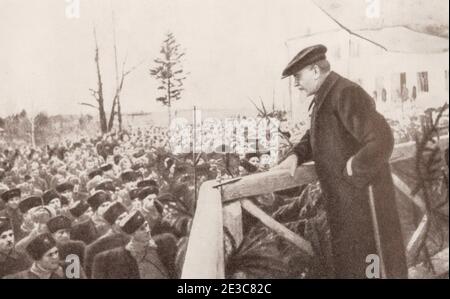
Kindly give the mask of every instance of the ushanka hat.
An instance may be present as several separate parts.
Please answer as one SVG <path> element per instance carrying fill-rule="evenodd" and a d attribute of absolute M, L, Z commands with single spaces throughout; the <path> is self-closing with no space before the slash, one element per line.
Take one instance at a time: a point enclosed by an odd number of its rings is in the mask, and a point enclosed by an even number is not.
<path fill-rule="evenodd" d="M 125 206 L 119 202 L 114 202 L 116 203 L 111 204 L 104 213 L 103 216 L 104 219 L 111 225 L 113 225 L 119 216 L 127 212 L 127 210 Z"/>
<path fill-rule="evenodd" d="M 145 222 L 146 221 L 144 217 L 141 212 L 137 211 L 135 211 L 131 213 L 125 218 L 120 222 L 120 227 L 123 232 L 130 235 L 136 232 Z"/>
<path fill-rule="evenodd" d="M 11 199 L 15 197 L 20 197 L 21 195 L 21 190 L 18 188 L 13 188 L 15 189 L 11 189 L 2 193 L 1 197 L 4 202 L 8 202 Z"/>
<path fill-rule="evenodd" d="M 99 190 L 101 191 L 97 191 L 91 196 L 87 199 L 87 202 L 94 212 L 95 211 L 100 207 L 100 205 L 103 203 L 111 200 L 111 197 L 105 191 Z"/>
<path fill-rule="evenodd" d="M 48 229 L 50 233 L 54 233 L 62 229 L 70 229 L 72 224 L 72 222 L 68 217 L 61 215 L 59 215 L 48 220 L 47 224 L 46 224 Z"/>
<path fill-rule="evenodd" d="M 32 240 L 26 247 L 26 251 L 33 260 L 37 261 L 41 259 L 45 253 L 51 249 L 56 246 L 56 242 L 53 238 L 50 233 L 45 233 L 39 235 Z"/>
<path fill-rule="evenodd" d="M 19 210 L 24 214 L 26 213 L 33 208 L 44 205 L 42 198 L 37 196 L 31 196 L 22 200 L 19 204 Z"/>
<path fill-rule="evenodd" d="M 56 191 L 60 193 L 62 193 L 68 191 L 73 191 L 75 185 L 69 182 L 64 182 L 56 186 Z"/>
<path fill-rule="evenodd" d="M 83 200 L 81 200 L 74 203 L 69 207 L 69 211 L 72 216 L 76 218 L 80 217 L 81 216 L 88 210 L 90 206 Z"/>

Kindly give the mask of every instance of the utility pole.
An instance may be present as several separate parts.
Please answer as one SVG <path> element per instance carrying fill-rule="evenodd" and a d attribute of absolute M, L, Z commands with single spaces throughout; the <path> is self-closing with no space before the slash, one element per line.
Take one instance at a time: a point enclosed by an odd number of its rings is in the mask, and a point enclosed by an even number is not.
<path fill-rule="evenodd" d="M 196 114 L 197 114 L 196 110 L 196 106 L 194 104 L 193 113 L 194 111 L 193 120 L 193 156 L 194 176 L 194 202 L 198 201 L 197 200 L 197 184 L 196 165 L 197 167 L 196 160 L 197 160 L 196 153 L 196 128 L 197 130 L 196 123 Z"/>

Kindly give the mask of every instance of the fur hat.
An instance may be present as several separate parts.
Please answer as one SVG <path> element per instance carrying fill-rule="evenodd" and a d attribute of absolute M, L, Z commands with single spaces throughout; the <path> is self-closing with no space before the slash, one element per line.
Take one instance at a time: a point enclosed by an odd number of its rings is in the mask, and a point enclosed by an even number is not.
<path fill-rule="evenodd" d="M 152 187 L 152 186 L 154 187 L 158 187 L 158 185 L 156 181 L 152 179 L 145 179 L 147 180 L 143 180 L 139 182 L 138 181 L 137 187 L 139 188 Z"/>
<path fill-rule="evenodd" d="M 103 203 L 111 200 L 110 196 L 105 191 L 99 190 L 101 191 L 97 191 L 91 196 L 87 199 L 87 202 L 94 212 L 95 211 L 100 207 L 100 205 Z"/>
<path fill-rule="evenodd" d="M 83 200 L 81 200 L 74 203 L 69 207 L 69 211 L 72 216 L 76 218 L 80 217 L 82 215 L 88 210 L 90 206 Z"/>
<path fill-rule="evenodd" d="M 42 199 L 45 205 L 48 205 L 53 199 L 58 198 L 59 200 L 60 196 L 56 191 L 52 189 L 53 190 L 48 190 L 42 195 Z"/>
<path fill-rule="evenodd" d="M 56 191 L 60 193 L 62 193 L 68 191 L 73 191 L 74 189 L 74 184 L 73 184 L 69 182 L 64 182 L 56 186 Z"/>
<path fill-rule="evenodd" d="M 115 192 L 116 191 L 115 188 L 113 181 L 109 180 L 102 180 L 95 188 L 95 190 L 99 190 Z"/>
<path fill-rule="evenodd" d="M 11 199 L 15 197 L 20 197 L 21 195 L 21 190 L 19 188 L 15 188 L 4 192 L 5 193 L 2 193 L 1 197 L 4 202 L 8 202 Z"/>
<path fill-rule="evenodd" d="M 62 229 L 70 229 L 71 227 L 72 222 L 71 221 L 68 217 L 61 215 L 60 215 L 49 219 L 49 221 L 47 223 L 47 227 L 50 233 L 54 233 Z"/>
<path fill-rule="evenodd" d="M 132 234 L 136 232 L 146 221 L 144 217 L 141 212 L 137 211 L 134 211 L 121 221 L 120 226 L 121 230 L 127 234 L 131 235 Z"/>
<path fill-rule="evenodd" d="M 19 204 L 19 209 L 23 214 L 27 213 L 30 209 L 40 206 L 44 205 L 42 198 L 37 196 L 31 196 L 22 200 Z"/>
<path fill-rule="evenodd" d="M 45 233 L 39 235 L 32 240 L 26 247 L 26 251 L 33 260 L 37 261 L 41 259 L 44 255 L 45 253 L 51 249 L 56 246 L 56 242 L 53 238 L 50 233 Z"/>
<path fill-rule="evenodd" d="M 141 200 L 143 200 L 148 196 L 152 194 L 158 195 L 159 193 L 159 189 L 157 187 L 151 186 L 150 187 L 146 187 L 140 190 L 138 197 Z"/>
<path fill-rule="evenodd" d="M 111 204 L 104 213 L 103 216 L 104 219 L 111 225 L 113 225 L 119 216 L 126 212 L 127 212 L 127 210 L 125 206 L 119 202 L 114 202 L 116 203 Z"/>

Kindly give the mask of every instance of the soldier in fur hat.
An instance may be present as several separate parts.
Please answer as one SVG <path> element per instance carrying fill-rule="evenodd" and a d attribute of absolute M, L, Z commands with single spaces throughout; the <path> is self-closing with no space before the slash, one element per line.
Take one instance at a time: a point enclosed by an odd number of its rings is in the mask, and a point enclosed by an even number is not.
<path fill-rule="evenodd" d="M 122 231 L 130 236 L 130 241 L 124 246 L 103 252 L 97 255 L 94 260 L 92 278 L 133 279 L 163 279 L 169 277 L 168 271 L 158 255 L 157 246 L 151 236 L 150 228 L 144 217 L 139 211 L 135 211 L 122 220 L 120 227 Z"/>
<path fill-rule="evenodd" d="M 85 264 L 85 269 L 87 277 L 91 277 L 91 272 L 94 260 L 96 255 L 100 253 L 117 247 L 124 246 L 129 240 L 129 236 L 121 231 L 119 224 L 127 215 L 128 211 L 125 206 L 118 202 L 114 202 L 116 203 L 111 204 L 104 213 L 103 216 L 110 226 L 110 228 L 106 234 L 95 241 L 86 247 L 85 255 L 86 257 Z"/>
<path fill-rule="evenodd" d="M 0 217 L 0 278 L 9 275 L 28 269 L 30 267 L 31 263 L 30 259 L 24 254 L 18 252 L 15 247 L 15 242 L 14 233 L 12 228 L 10 219 L 5 217 Z"/>

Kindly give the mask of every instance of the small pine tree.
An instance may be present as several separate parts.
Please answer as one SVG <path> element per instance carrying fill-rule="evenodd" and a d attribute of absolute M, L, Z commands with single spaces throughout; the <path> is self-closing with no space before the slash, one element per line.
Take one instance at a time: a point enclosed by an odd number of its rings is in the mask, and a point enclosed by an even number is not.
<path fill-rule="evenodd" d="M 157 89 L 163 93 L 155 99 L 163 104 L 163 105 L 168 107 L 169 125 L 171 121 L 171 106 L 173 102 L 181 99 L 181 94 L 183 90 L 183 83 L 186 78 L 186 74 L 183 69 L 181 62 L 181 58 L 186 54 L 180 50 L 180 46 L 177 42 L 173 34 L 169 32 L 161 47 L 160 53 L 162 54 L 160 58 L 154 59 L 155 67 L 150 69 L 150 75 L 161 82 Z"/>

